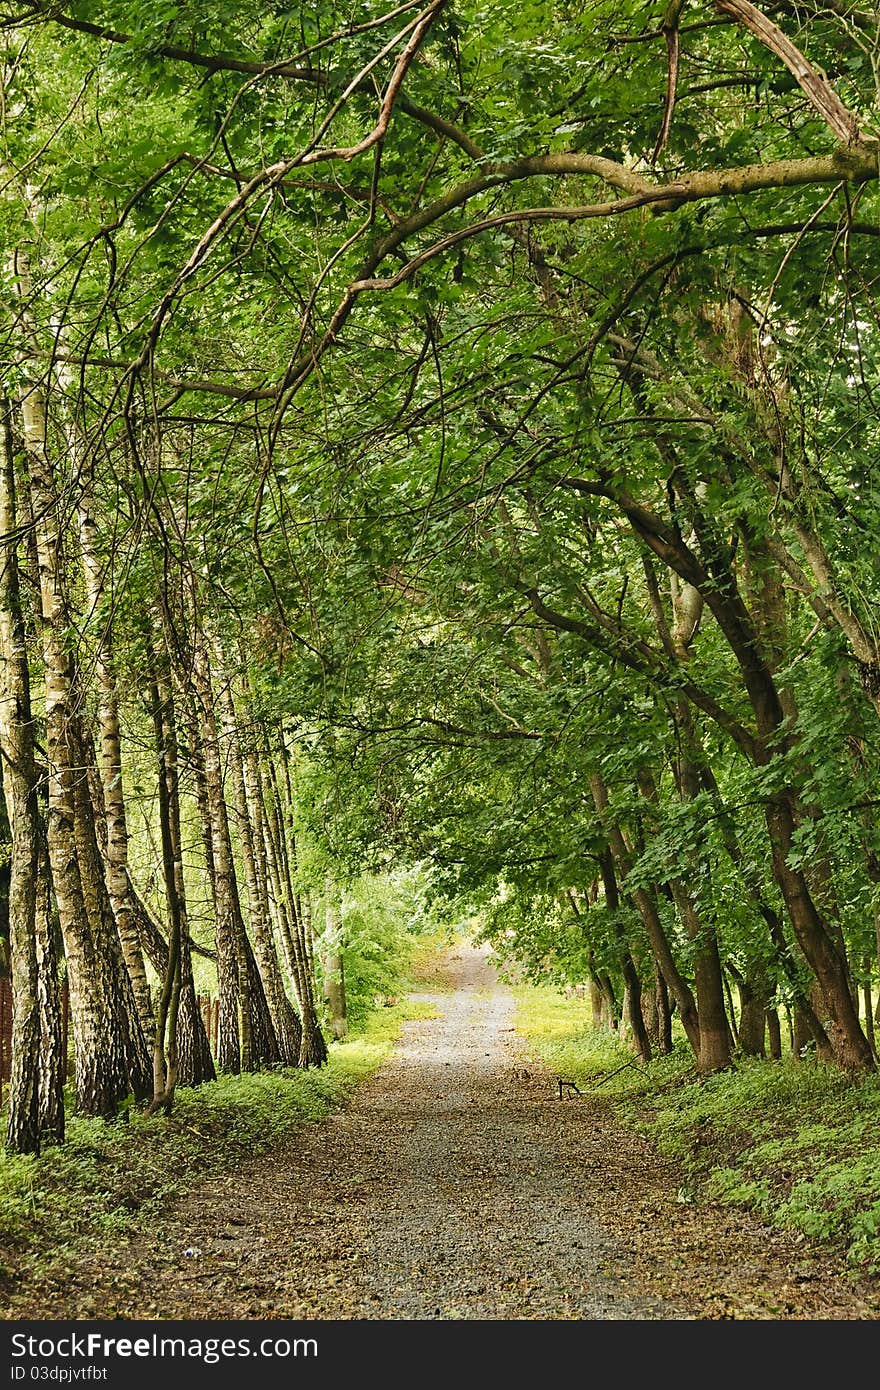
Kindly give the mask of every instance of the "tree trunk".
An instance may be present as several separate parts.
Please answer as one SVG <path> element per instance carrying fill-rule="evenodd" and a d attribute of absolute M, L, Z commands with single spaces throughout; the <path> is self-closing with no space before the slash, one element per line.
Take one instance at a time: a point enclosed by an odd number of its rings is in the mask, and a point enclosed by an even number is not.
<path fill-rule="evenodd" d="M 146 1038 L 152 1040 L 154 1024 L 153 1008 L 138 930 L 128 870 L 129 839 L 123 782 L 121 741 L 111 623 L 101 612 L 104 595 L 104 572 L 98 552 L 94 492 L 93 461 L 90 451 L 80 446 L 75 422 L 69 420 L 70 453 L 76 464 L 79 481 L 78 505 L 79 536 L 90 622 L 97 625 L 93 662 L 96 681 L 100 758 L 95 761 L 101 797 L 95 797 L 100 823 L 100 837 L 107 888 L 126 966 L 131 980 L 138 1015 Z M 63 381 L 67 385 L 67 373 L 59 369 Z"/>
<path fill-rule="evenodd" d="M 730 1035 L 724 1001 L 723 978 L 715 933 L 707 933 L 694 905 L 693 899 L 680 879 L 674 879 L 669 884 L 683 927 L 689 938 L 694 944 L 694 973 L 699 1031 L 698 1070 L 703 1073 L 720 1070 L 730 1065 Z"/>
<path fill-rule="evenodd" d="M 745 1055 L 762 1057 L 766 1056 L 765 1047 L 765 1031 L 767 1015 L 767 991 L 764 983 L 747 977 L 740 977 L 737 982 L 740 999 L 740 1014 L 738 1044 L 739 1051 Z"/>
<path fill-rule="evenodd" d="M 877 1055 L 873 1009 L 872 986 L 872 967 L 873 963 L 871 955 L 866 955 L 863 960 L 863 970 L 864 974 L 863 983 L 865 1030 L 868 1041 L 875 1056 Z"/>
<path fill-rule="evenodd" d="M 673 1049 L 672 1026 L 672 1016 L 669 998 L 668 986 L 659 966 L 655 966 L 655 979 L 653 995 L 657 1020 L 657 1036 L 656 1047 L 658 1052 L 663 1055 L 669 1055 Z"/>
<path fill-rule="evenodd" d="M 229 836 L 213 698 L 204 647 L 200 642 L 201 654 L 196 682 L 199 727 L 197 742 L 190 742 L 196 776 L 211 888 L 215 907 L 215 943 L 217 953 L 219 1016 L 218 1067 L 221 1072 L 236 1073 L 253 1069 L 251 1038 L 250 984 L 239 922 L 237 886 Z"/>
<path fill-rule="evenodd" d="M 622 1020 L 625 1029 L 630 1032 L 639 1055 L 645 1061 L 649 1061 L 652 1055 L 650 1038 L 645 1025 L 641 1004 L 642 995 L 641 982 L 626 938 L 625 931 L 619 919 L 620 897 L 612 854 L 610 848 L 599 857 L 607 907 L 614 916 L 615 932 L 618 941 L 624 985 Z M 608 808 L 604 786 L 598 777 L 591 777 L 591 787 L 597 812 Z"/>
<path fill-rule="evenodd" d="M 779 1015 L 777 1009 L 767 1009 L 766 1014 L 766 1020 L 769 1056 L 773 1060 L 780 1060 L 782 1056 L 782 1047 Z"/>
<path fill-rule="evenodd" d="M 592 1024 L 595 1029 L 610 1027 L 610 1019 L 607 998 L 597 978 L 590 978 L 588 982 L 588 992 L 591 1006 Z"/>
<path fill-rule="evenodd" d="M 879 968 L 880 966 L 880 887 L 875 885 L 874 924 L 874 933 L 876 945 L 876 957 Z M 880 1024 L 880 994 L 878 997 L 874 1012 L 874 1020 L 875 1024 Z"/>
<path fill-rule="evenodd" d="M 670 886 L 683 926 L 694 947 L 694 973 L 700 1029 L 700 1051 L 697 1070 L 708 1072 L 724 1069 L 731 1064 L 731 1036 L 725 1008 L 723 975 L 716 932 L 698 911 L 695 899 L 684 879 L 677 877 L 670 880 Z M 684 802 L 692 802 L 699 796 L 701 752 L 691 711 L 684 697 L 680 697 L 676 714 L 676 726 L 679 736 L 679 750 L 674 769 L 679 798 Z M 647 771 L 639 779 L 640 789 L 649 803 L 656 794 L 650 775 Z M 694 861 L 694 871 L 701 866 Z"/>
<path fill-rule="evenodd" d="M 697 551 L 689 549 L 680 532 L 654 526 L 650 511 L 639 506 L 622 488 L 614 496 L 643 542 L 673 571 L 701 592 L 736 660 L 755 719 L 757 738 L 750 741 L 749 756 L 763 768 L 791 747 L 791 736 L 785 731 L 786 715 L 773 675 L 772 660 L 764 656 L 763 643 L 741 595 L 731 562 L 729 545 L 701 510 L 692 491 L 684 493 L 690 521 L 698 541 Z M 834 934 L 812 900 L 805 874 L 789 862 L 798 825 L 797 802 L 793 791 L 784 790 L 767 799 L 764 812 L 771 849 L 772 872 L 784 900 L 797 941 L 820 986 L 831 1025 L 831 1040 L 838 1063 L 848 1070 L 874 1069 L 873 1055 L 858 1018 L 849 989 L 846 967 L 835 945 Z"/>
<path fill-rule="evenodd" d="M 238 1008 L 238 975 L 236 954 L 230 933 L 222 923 L 218 900 L 213 847 L 214 836 L 205 775 L 204 759 L 197 716 L 184 686 L 181 691 L 183 698 L 182 704 L 186 719 L 189 749 L 189 769 L 192 774 L 206 863 L 206 875 L 213 907 L 215 944 L 217 964 L 218 1010 L 217 1033 L 217 1066 L 220 1072 L 238 1073 L 240 1069 L 240 1054 Z"/>
<path fill-rule="evenodd" d="M 152 711 L 159 766 L 158 791 L 163 870 L 169 931 L 167 957 L 156 1017 L 153 1050 L 153 1095 L 149 1110 L 163 1109 L 166 1114 L 170 1113 L 177 1081 L 179 1057 L 177 1030 L 181 992 L 182 971 L 181 966 L 183 943 L 187 935 L 186 906 L 179 813 L 178 749 L 170 684 L 155 659 L 150 673 Z"/>
<path fill-rule="evenodd" d="M 8 905 L 12 1008 L 12 1059 L 5 1144 L 14 1153 L 39 1153 L 41 1137 L 39 1089 L 40 1063 L 39 975 L 37 941 L 37 891 L 40 830 L 29 672 L 19 586 L 14 475 L 8 401 L 2 401 L 2 453 L 0 457 L 0 535 L 6 539 L 0 572 L 0 661 L 2 668 L 0 715 L 0 746 L 2 750 L 2 783 L 11 835 L 11 851 Z"/>
<path fill-rule="evenodd" d="M 793 1010 L 793 1027 L 792 1050 L 795 1057 L 800 1060 L 805 1056 L 813 1039 L 813 1035 L 808 1018 L 803 1009 L 796 1004 Z"/>
<path fill-rule="evenodd" d="M 263 822 L 263 832 L 270 910 L 273 916 L 277 936 L 281 944 L 281 953 L 293 993 L 300 1006 L 300 988 L 297 976 L 296 953 L 293 937 L 293 913 L 292 894 L 288 886 L 289 878 L 282 865 L 283 843 L 283 831 L 273 783 L 270 775 L 269 781 L 271 794 Z"/>
<path fill-rule="evenodd" d="M 254 855 L 257 867 L 257 878 L 264 894 L 264 908 L 272 953 L 275 960 L 282 994 L 287 1007 L 282 1006 L 283 1020 L 278 1036 L 283 1058 L 292 1066 L 298 1066 L 302 1040 L 302 1029 L 299 1016 L 288 998 L 276 944 L 276 938 L 281 941 L 282 956 L 290 974 L 292 991 L 296 995 L 295 981 L 290 971 L 288 942 L 290 927 L 284 912 L 275 844 L 268 827 L 259 752 L 253 723 L 243 753 L 243 769 L 245 784 L 245 803 L 252 830 Z"/>
<path fill-rule="evenodd" d="M 589 939 L 586 919 L 578 905 L 576 892 L 567 889 L 565 895 L 576 919 L 579 923 L 587 945 L 587 964 L 589 989 L 594 1027 L 618 1028 L 619 1012 L 613 983 L 609 974 L 598 966 Z"/>
<path fill-rule="evenodd" d="M 697 1057 L 700 1049 L 698 1011 L 691 991 L 678 969 L 657 908 L 651 894 L 645 888 L 633 888 L 632 897 L 641 918 L 656 961 L 677 1001 L 684 1029 Z M 608 792 L 600 776 L 594 773 L 590 778 L 591 791 L 597 811 L 607 821 L 605 828 L 613 861 L 621 878 L 626 878 L 631 869 L 631 859 L 619 826 L 608 819 Z"/>
<path fill-rule="evenodd" d="M 45 822 L 43 817 L 40 828 L 36 921 L 39 1011 L 41 1022 L 39 1085 L 40 1130 L 42 1144 L 63 1142 L 65 1135 L 65 1105 L 64 1090 L 67 1079 L 68 1063 L 61 991 L 59 983 L 59 957 L 60 932 L 52 910 L 51 876 Z"/>
<path fill-rule="evenodd" d="M 57 495 L 47 447 L 46 407 L 41 388 L 33 383 L 23 389 L 21 404 L 40 580 L 39 618 L 46 686 L 46 741 L 49 770 L 48 842 L 54 888 L 67 960 L 75 1054 L 77 1105 L 85 1114 L 111 1117 L 131 1089 L 139 1099 L 149 1094 L 150 1074 L 149 1060 L 105 887 L 87 781 L 82 772 L 87 765 L 81 722 L 82 705 L 67 638 L 73 622 L 68 608 Z"/>
<path fill-rule="evenodd" d="M 739 1027 L 729 975 L 722 967 L 723 988 L 727 1006 L 726 1011 L 731 1047 L 734 1051 L 738 1049 L 739 1043 Z"/>
<path fill-rule="evenodd" d="M 340 1040 L 347 1036 L 348 1028 L 344 968 L 343 937 L 336 899 L 336 891 L 329 874 L 325 880 L 324 905 L 324 927 L 321 936 L 321 956 L 324 998 L 327 1009 L 331 1033 L 335 1039 Z"/>
<path fill-rule="evenodd" d="M 323 1065 L 327 1058 L 326 1044 L 320 1029 L 314 1004 L 314 982 L 310 962 L 306 917 L 307 907 L 306 894 L 299 898 L 294 890 L 293 879 L 296 851 L 296 837 L 292 791 L 289 773 L 287 749 L 279 729 L 278 738 L 287 794 L 286 807 L 281 795 L 274 761 L 270 753 L 266 764 L 274 797 L 278 832 L 279 865 L 289 917 L 290 930 L 291 964 L 295 982 L 302 1030 L 300 1065 L 304 1067 Z"/>
<path fill-rule="evenodd" d="M 775 875 L 782 891 L 797 940 L 818 982 L 831 1025 L 831 1040 L 838 1063 L 848 1070 L 872 1069 L 874 1064 L 870 1045 L 862 1030 L 850 990 L 847 967 L 838 950 L 810 895 L 804 875 L 789 864 L 796 824 L 789 797 L 783 792 L 769 800 L 765 813 L 771 844 L 771 854 Z"/>
<path fill-rule="evenodd" d="M 237 1060 L 242 1071 L 251 1071 L 266 1063 L 278 1062 L 280 1052 L 265 997 L 262 981 L 255 964 L 243 917 L 224 790 L 224 779 L 208 642 L 204 633 L 196 624 L 193 668 L 194 686 L 199 708 L 201 746 L 207 807 L 209 813 L 214 890 L 217 916 L 218 975 L 222 951 L 228 958 L 228 968 L 235 964 L 235 983 L 237 991 L 240 1058 L 230 1057 L 233 1071 Z"/>
<path fill-rule="evenodd" d="M 279 1060 L 285 1065 L 297 1066 L 301 1045 L 301 1026 L 286 994 L 274 942 L 269 907 L 265 854 L 261 825 L 259 836 L 252 820 L 253 799 L 249 800 L 246 783 L 244 761 L 233 696 L 228 675 L 222 679 L 219 696 L 227 749 L 227 763 L 232 777 L 236 822 L 248 900 L 248 915 L 256 960 L 277 1044 Z"/>
<path fill-rule="evenodd" d="M 194 1087 L 216 1079 L 216 1072 L 209 1038 L 198 1002 L 193 975 L 190 940 L 188 926 L 188 914 L 182 919 L 187 923 L 186 932 L 181 941 L 181 990 L 177 1024 L 178 1064 L 177 1085 Z M 167 973 L 169 955 L 168 945 L 145 905 L 133 890 L 135 913 L 141 946 L 159 978 L 163 979 Z M 179 888 L 181 902 L 185 908 L 185 885 Z M 174 814 L 172 809 L 172 827 L 174 824 Z"/>
<path fill-rule="evenodd" d="M 831 1059 L 833 1051 L 830 1041 L 805 992 L 778 914 L 766 900 L 754 868 L 743 855 L 732 820 L 723 810 L 723 803 L 717 783 L 707 762 L 700 769 L 701 783 L 711 793 L 719 812 L 718 821 L 728 855 L 738 871 L 749 899 L 757 909 L 767 927 L 776 963 L 791 988 L 797 1005 L 810 1021 L 810 1034 L 816 1043 L 819 1054 Z"/>

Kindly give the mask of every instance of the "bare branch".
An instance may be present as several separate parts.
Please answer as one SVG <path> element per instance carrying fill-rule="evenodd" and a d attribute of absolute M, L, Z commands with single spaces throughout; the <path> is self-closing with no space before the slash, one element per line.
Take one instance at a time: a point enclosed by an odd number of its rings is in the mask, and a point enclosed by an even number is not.
<path fill-rule="evenodd" d="M 667 84 L 663 118 L 651 162 L 655 163 L 667 142 L 673 116 L 676 99 L 679 62 L 679 20 L 686 0 L 670 0 L 663 22 L 662 29 L 667 49 Z"/>

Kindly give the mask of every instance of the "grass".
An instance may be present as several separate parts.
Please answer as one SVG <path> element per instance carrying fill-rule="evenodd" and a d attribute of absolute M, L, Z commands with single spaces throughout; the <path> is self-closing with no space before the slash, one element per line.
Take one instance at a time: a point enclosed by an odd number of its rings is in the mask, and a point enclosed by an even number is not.
<path fill-rule="evenodd" d="M 687 1043 L 677 1042 L 672 1055 L 610 1073 L 633 1058 L 613 1032 L 591 1028 L 587 1001 L 565 998 L 551 989 L 517 986 L 517 1027 L 550 1067 L 588 1092 L 602 1082 L 598 1095 L 611 1098 L 622 1121 L 650 1138 L 660 1151 L 678 1161 L 685 1175 L 684 1196 L 708 1198 L 757 1211 L 769 1222 L 805 1233 L 844 1253 L 851 1267 L 862 1272 L 880 1275 L 880 1075 L 851 1079 L 836 1069 L 815 1061 L 741 1059 L 731 1070 L 699 1079 Z"/>
<path fill-rule="evenodd" d="M 125 1120 L 113 1124 L 71 1115 L 65 1144 L 33 1158 L 0 1153 L 0 1278 L 11 1278 L 23 1261 L 58 1260 L 86 1240 L 148 1223 L 205 1175 L 221 1171 L 269 1149 L 306 1123 L 318 1121 L 347 1100 L 356 1086 L 385 1060 L 404 1020 L 432 1015 L 431 1006 L 405 1000 L 372 1014 L 358 1035 L 331 1045 L 329 1062 L 317 1070 L 280 1069 L 223 1078 L 198 1088 L 178 1090 L 172 1116 L 148 1118 L 131 1108 Z"/>
<path fill-rule="evenodd" d="M 442 954 L 468 939 L 453 927 L 448 928 L 422 932 L 413 939 L 405 969 L 405 981 L 403 989 L 436 992 L 448 992 L 453 988 L 441 960 Z"/>

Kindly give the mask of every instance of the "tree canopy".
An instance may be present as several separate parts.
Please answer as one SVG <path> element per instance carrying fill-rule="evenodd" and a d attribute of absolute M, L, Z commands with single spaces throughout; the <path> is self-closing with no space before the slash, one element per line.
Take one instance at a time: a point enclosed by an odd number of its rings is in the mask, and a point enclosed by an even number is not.
<path fill-rule="evenodd" d="M 36 1056 L 32 1020 L 53 937 L 27 893 L 45 823 L 45 920 L 56 920 L 80 1018 L 79 1055 L 118 1051 L 113 1082 L 80 1075 L 79 1102 L 101 1113 L 138 1084 L 160 1104 L 173 1093 L 173 1046 L 196 902 L 212 925 L 227 1037 L 219 1066 L 256 1065 L 281 1053 L 320 1063 L 323 1045 L 314 1012 L 309 916 L 365 871 L 424 864 L 436 892 L 480 910 L 487 934 L 531 969 L 591 984 L 644 1056 L 669 1044 L 669 1010 L 676 1011 L 703 1071 L 775 1045 L 779 1009 L 789 1009 L 795 1039 L 848 1068 L 873 1067 L 880 863 L 876 810 L 880 676 L 877 539 L 878 16 L 851 3 L 450 3 L 262 5 L 17 2 L 2 4 L 5 494 L 4 779 L 13 837 L 10 936 L 20 967 L 19 1056 Z M 102 1041 L 85 981 L 100 972 L 121 1009 Z M 165 985 L 158 1014 L 141 987 L 146 940 Z M 151 857 L 166 896 L 147 903 L 139 872 Z M 183 864 L 188 827 L 202 826 L 200 859 Z M 132 827 L 142 801 L 155 844 Z"/>

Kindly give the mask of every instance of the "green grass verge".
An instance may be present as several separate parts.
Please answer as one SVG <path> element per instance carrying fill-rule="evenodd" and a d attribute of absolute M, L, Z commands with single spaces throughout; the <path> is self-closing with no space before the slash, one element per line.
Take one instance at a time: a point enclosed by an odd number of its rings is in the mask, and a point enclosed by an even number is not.
<path fill-rule="evenodd" d="M 322 1119 L 330 1110 L 344 1104 L 358 1083 L 374 1071 L 388 1054 L 405 1020 L 432 1015 L 429 1005 L 402 1000 L 396 1006 L 375 1011 L 357 1037 L 331 1045 L 329 1062 L 319 1070 L 273 1070 L 223 1078 L 201 1087 L 179 1089 L 171 1117 L 147 1117 L 132 1109 L 124 1122 L 111 1123 L 72 1115 L 65 1144 L 32 1158 L 0 1153 L 0 1278 L 12 1277 L 23 1261 L 39 1260 L 43 1254 L 55 1261 L 84 1240 L 152 1221 L 175 1198 L 190 1190 L 203 1175 L 221 1171 L 271 1148 L 304 1124 Z"/>
<path fill-rule="evenodd" d="M 574 1081 L 585 1091 L 610 1098 L 622 1120 L 650 1138 L 663 1153 L 679 1161 L 685 1177 L 682 1199 L 704 1197 L 757 1211 L 765 1220 L 827 1242 L 844 1253 L 854 1270 L 880 1275 L 880 1075 L 852 1080 L 836 1069 L 814 1061 L 741 1059 L 732 1070 L 701 1079 L 696 1075 L 691 1052 L 684 1042 L 677 1043 L 672 1055 L 609 1074 L 633 1057 L 611 1031 L 591 1029 L 587 1002 L 563 997 L 551 989 L 518 986 L 516 1025 L 539 1056 L 558 1074 Z"/>

